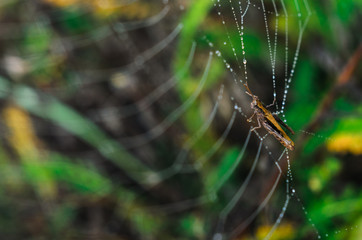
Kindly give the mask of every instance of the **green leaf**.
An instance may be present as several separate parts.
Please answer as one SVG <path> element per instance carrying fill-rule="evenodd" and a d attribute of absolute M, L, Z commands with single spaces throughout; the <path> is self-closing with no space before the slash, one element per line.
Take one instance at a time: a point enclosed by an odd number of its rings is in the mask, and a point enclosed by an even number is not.
<path fill-rule="evenodd" d="M 50 157 L 50 161 L 47 161 L 38 166 L 43 168 L 50 172 L 57 180 L 67 183 L 70 187 L 82 194 L 103 195 L 109 194 L 112 188 L 112 183 L 107 179 L 101 175 L 94 169 L 90 169 L 86 167 L 76 163 L 74 163 L 62 156 L 57 154 L 52 154 Z"/>
<path fill-rule="evenodd" d="M 186 60 L 193 41 L 195 39 L 196 33 L 199 27 L 204 20 L 212 5 L 212 1 L 208 0 L 197 0 L 199 1 L 194 1 L 181 21 L 183 25 L 183 28 L 181 32 L 177 53 L 174 62 L 175 69 L 180 69 Z"/>

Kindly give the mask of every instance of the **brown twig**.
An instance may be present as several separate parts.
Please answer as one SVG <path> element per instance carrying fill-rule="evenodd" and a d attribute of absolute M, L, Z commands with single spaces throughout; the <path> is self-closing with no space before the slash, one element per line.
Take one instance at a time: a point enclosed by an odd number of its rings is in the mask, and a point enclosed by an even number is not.
<path fill-rule="evenodd" d="M 328 92 L 323 100 L 319 106 L 317 111 L 313 118 L 304 129 L 305 132 L 315 132 L 325 119 L 326 113 L 328 113 L 333 104 L 335 100 L 339 95 L 341 89 L 349 82 L 353 75 L 354 71 L 355 71 L 362 56 L 362 42 L 347 63 L 338 77 L 334 84 Z M 305 143 L 309 136 L 310 135 L 303 134 L 299 136 L 296 142 L 297 149 L 293 156 L 297 156 L 303 147 Z"/>

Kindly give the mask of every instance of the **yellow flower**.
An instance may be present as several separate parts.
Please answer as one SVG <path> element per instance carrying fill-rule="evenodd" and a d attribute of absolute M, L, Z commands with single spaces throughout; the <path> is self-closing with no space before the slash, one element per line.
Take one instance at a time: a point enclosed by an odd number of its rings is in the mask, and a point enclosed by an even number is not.
<path fill-rule="evenodd" d="M 59 7 L 67 7 L 74 4 L 79 3 L 79 0 L 42 0 L 50 4 L 52 4 Z"/>
<path fill-rule="evenodd" d="M 294 226 L 290 223 L 283 223 L 285 224 L 280 224 L 274 231 L 271 236 L 269 236 L 271 240 L 285 240 L 294 239 L 295 235 L 295 230 Z M 262 225 L 257 229 L 254 237 L 249 235 L 250 236 L 245 236 L 239 239 L 242 240 L 261 240 L 268 236 L 273 227 L 272 225 Z"/>
<path fill-rule="evenodd" d="M 288 223 L 284 223 L 286 224 L 280 224 L 275 230 L 272 235 L 271 239 L 276 240 L 282 240 L 293 239 L 295 232 L 295 230 L 292 224 Z M 258 228 L 256 234 L 256 239 L 264 239 L 268 234 L 272 228 L 273 227 L 269 225 L 265 225 Z"/>
<path fill-rule="evenodd" d="M 94 0 L 90 2 L 93 9 L 98 15 L 103 16 L 107 16 L 117 12 L 118 8 L 119 8 L 119 4 L 118 4 L 113 0 Z"/>
<path fill-rule="evenodd" d="M 116 0 L 43 0 L 43 1 L 58 7 L 68 7 L 77 4 L 81 4 L 88 7 L 97 15 L 101 17 L 105 17 L 109 16 L 113 14 L 117 14 L 124 17 L 128 19 L 142 19 L 148 17 L 152 15 L 152 4 L 143 2 L 136 2 L 131 4 L 127 4 L 120 2 Z"/>
<path fill-rule="evenodd" d="M 333 135 L 329 141 L 327 143 L 327 147 L 329 151 L 337 153 L 343 153 L 341 154 L 347 153 L 351 153 L 355 155 L 362 155 L 362 135 L 357 133 L 338 133 L 340 134 Z"/>
<path fill-rule="evenodd" d="M 35 157 L 39 154 L 38 150 L 39 142 L 34 132 L 32 125 L 31 120 L 27 113 L 18 107 L 14 105 L 8 105 L 3 111 L 3 117 L 6 124 L 9 130 L 9 134 L 8 139 L 12 146 L 20 156 L 31 156 Z"/>

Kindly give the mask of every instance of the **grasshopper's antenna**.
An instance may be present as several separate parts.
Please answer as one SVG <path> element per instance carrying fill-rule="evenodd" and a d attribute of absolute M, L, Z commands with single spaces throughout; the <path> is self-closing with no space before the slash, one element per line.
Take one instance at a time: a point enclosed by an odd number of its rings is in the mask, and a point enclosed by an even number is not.
<path fill-rule="evenodd" d="M 247 90 L 246 93 L 252 97 L 254 96 L 248 86 L 247 81 L 246 83 L 245 81 L 244 86 L 246 89 Z"/>

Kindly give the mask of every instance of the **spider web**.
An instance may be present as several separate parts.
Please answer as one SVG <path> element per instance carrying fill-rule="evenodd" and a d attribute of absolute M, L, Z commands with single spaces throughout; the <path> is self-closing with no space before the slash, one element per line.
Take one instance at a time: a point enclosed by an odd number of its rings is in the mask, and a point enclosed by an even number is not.
<path fill-rule="evenodd" d="M 298 203 L 292 208 L 302 211 L 318 239 L 324 237 L 309 215 L 293 182 L 290 152 L 282 147 L 275 138 L 262 129 L 250 131 L 258 123 L 254 120 L 251 125 L 246 121 L 252 114 L 249 98 L 242 83 L 248 83 L 254 94 L 267 103 L 275 103 L 272 109 L 287 123 L 286 112 L 289 91 L 298 62 L 304 33 L 312 13 L 307 0 L 281 1 L 224 1 L 216 0 L 203 3 L 211 6 L 210 19 L 219 21 L 223 36 L 212 36 L 206 26 L 198 41 L 183 41 L 191 25 L 180 21 L 189 3 L 180 1 L 161 1 L 150 4 L 148 16 L 128 21 L 126 17 L 109 17 L 97 22 L 90 7 L 70 5 L 64 9 L 48 5 L 48 0 L 34 4 L 24 1 L 9 1 L 2 3 L 6 7 L 11 3 L 16 5 L 13 9 L 29 8 L 29 15 L 16 20 L 20 22 L 2 24 L 1 41 L 10 46 L 2 63 L 6 73 L 1 82 L 1 97 L 14 102 L 33 115 L 33 123 L 37 136 L 46 146 L 47 151 L 60 153 L 72 159 L 80 159 L 82 166 L 88 166 L 109 181 L 114 191 L 107 192 L 101 197 L 115 199 L 112 210 L 120 216 L 110 217 L 113 222 L 123 218 L 125 223 L 119 231 L 121 236 L 155 239 L 175 237 L 180 234 L 177 225 L 191 220 L 196 238 L 232 239 L 249 234 L 258 226 L 266 223 L 271 226 L 264 239 L 270 239 L 285 217 L 293 199 Z M 79 18 L 93 23 L 74 30 L 64 28 Z M 23 49 L 17 49 L 15 42 L 28 38 L 40 39 Z M 116 1 L 117 7 L 142 6 L 147 3 L 136 1 Z M 78 231 L 72 234 L 78 237 L 103 237 L 100 233 Z M 254 33 L 264 39 L 256 50 L 250 37 Z M 289 33 L 290 22 L 296 23 L 297 35 Z M 181 59 L 174 71 L 171 61 L 173 57 Z M 268 174 L 269 169 L 275 170 L 277 175 Z M 64 11 L 75 12 L 65 17 Z M 218 67 L 227 71 L 215 72 Z M 268 212 L 269 220 L 262 220 Z M 31 63 L 37 66 L 29 71 Z M 56 78 L 50 69 L 60 75 Z M 132 228 L 139 234 L 129 233 Z M 46 80 L 50 75 L 56 79 Z M 45 78 L 44 82 L 39 81 L 39 77 Z"/>

